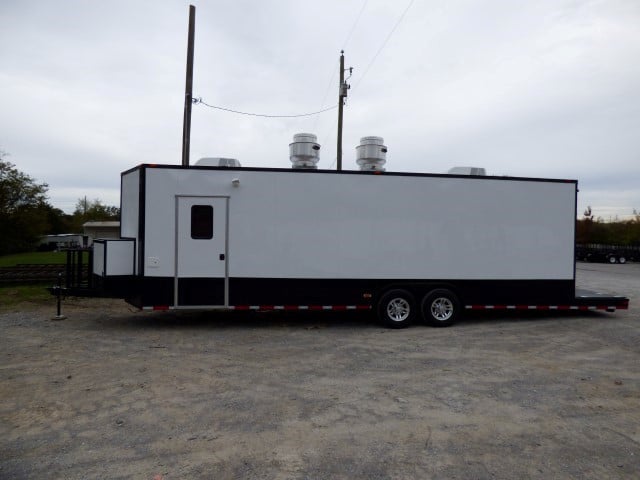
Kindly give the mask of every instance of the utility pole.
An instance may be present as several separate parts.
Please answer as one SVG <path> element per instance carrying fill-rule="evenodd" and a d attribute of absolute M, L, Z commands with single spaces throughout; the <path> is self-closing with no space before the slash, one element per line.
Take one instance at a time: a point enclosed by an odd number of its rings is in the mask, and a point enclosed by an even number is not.
<path fill-rule="evenodd" d="M 342 171 L 342 139 L 343 117 L 343 107 L 347 96 L 347 92 L 350 87 L 350 85 L 346 83 L 344 76 L 346 70 L 344 67 L 344 52 L 342 49 L 340 59 L 339 90 L 338 113 L 337 151 L 337 170 Z M 348 68 L 350 76 L 346 79 L 348 80 L 351 76 L 353 69 L 352 67 Z"/>
<path fill-rule="evenodd" d="M 343 109 L 344 99 L 343 95 L 344 73 L 344 52 L 342 49 L 340 58 L 339 77 L 339 90 L 338 113 L 337 145 L 337 170 L 340 171 L 342 170 L 342 138 L 343 116 Z M 346 97 L 346 90 L 345 92 L 344 91 Z"/>
<path fill-rule="evenodd" d="M 193 80 L 194 35 L 195 29 L 195 6 L 189 5 L 189 12 L 188 37 L 187 61 L 184 110 L 183 125 L 182 152 L 182 166 L 189 166 L 190 140 L 192 100 L 193 96 L 192 88 Z"/>

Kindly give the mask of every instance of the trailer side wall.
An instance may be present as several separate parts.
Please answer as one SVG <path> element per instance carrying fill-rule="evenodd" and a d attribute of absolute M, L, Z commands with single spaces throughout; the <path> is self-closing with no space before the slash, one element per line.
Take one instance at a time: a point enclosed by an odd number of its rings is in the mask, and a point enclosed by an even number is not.
<path fill-rule="evenodd" d="M 145 276 L 174 276 L 175 195 L 223 196 L 229 198 L 229 276 L 240 278 L 361 279 L 540 280 L 574 280 L 575 182 L 528 181 L 513 179 L 342 174 L 303 172 L 239 171 L 155 168 L 147 171 L 145 208 L 146 212 Z M 234 177 L 240 180 L 240 186 L 232 187 Z M 151 268 L 147 261 L 150 257 L 157 259 Z"/>

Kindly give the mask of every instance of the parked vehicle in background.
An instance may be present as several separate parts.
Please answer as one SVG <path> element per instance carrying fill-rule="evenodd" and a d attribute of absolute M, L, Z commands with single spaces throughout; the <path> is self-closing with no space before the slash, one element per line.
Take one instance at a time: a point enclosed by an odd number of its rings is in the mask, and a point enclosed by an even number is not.
<path fill-rule="evenodd" d="M 601 244 L 578 244 L 576 247 L 576 259 L 586 261 L 592 262 L 609 263 L 613 264 L 618 263 L 623 264 L 629 261 L 640 261 L 640 246 Z"/>

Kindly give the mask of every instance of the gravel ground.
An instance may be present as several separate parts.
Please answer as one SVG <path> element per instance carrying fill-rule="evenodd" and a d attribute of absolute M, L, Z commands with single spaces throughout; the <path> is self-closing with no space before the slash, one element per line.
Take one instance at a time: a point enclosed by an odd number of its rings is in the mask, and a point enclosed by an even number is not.
<path fill-rule="evenodd" d="M 50 321 L 56 307 L 34 307 L 0 314 L 0 478 L 83 479 L 87 478 L 182 479 L 194 478 L 341 479 L 388 479 L 640 478 L 640 329 L 639 320 L 640 264 L 614 265 L 578 264 L 578 286 L 631 296 L 631 309 L 614 313 L 475 315 L 446 330 L 419 326 L 403 330 L 384 330 L 364 314 L 208 314 L 140 313 L 118 301 L 69 299 L 63 307 L 67 320 Z"/>

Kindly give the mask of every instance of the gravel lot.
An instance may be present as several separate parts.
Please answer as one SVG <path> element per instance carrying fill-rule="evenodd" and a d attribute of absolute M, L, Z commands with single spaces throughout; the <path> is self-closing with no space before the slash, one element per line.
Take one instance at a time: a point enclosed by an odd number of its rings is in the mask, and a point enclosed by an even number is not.
<path fill-rule="evenodd" d="M 446 330 L 419 326 L 403 330 L 384 330 L 364 314 L 209 314 L 140 313 L 119 301 L 70 299 L 64 304 L 65 321 L 50 321 L 56 304 L 0 314 L 0 479 L 40 478 L 44 479 L 125 478 L 166 480 L 195 478 L 334 479 L 388 479 L 640 478 L 640 265 L 578 264 L 578 286 L 631 297 L 631 309 L 610 314 L 486 314 L 473 316 Z"/>

